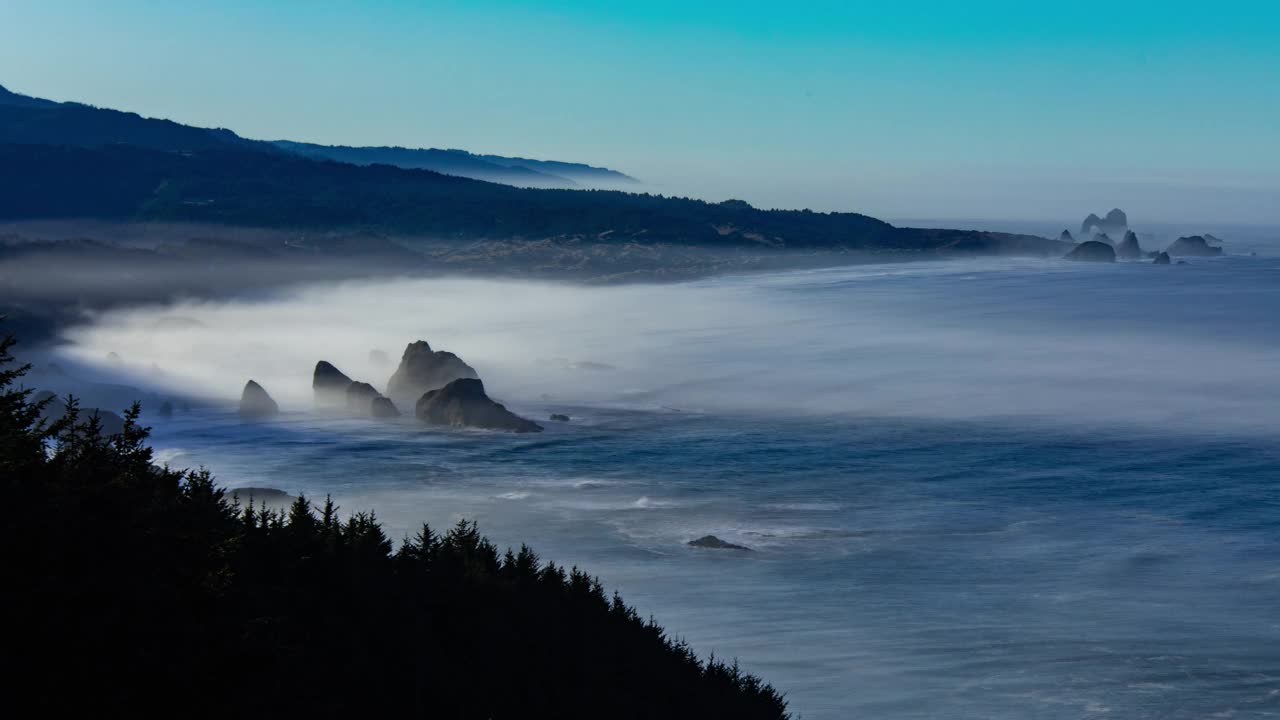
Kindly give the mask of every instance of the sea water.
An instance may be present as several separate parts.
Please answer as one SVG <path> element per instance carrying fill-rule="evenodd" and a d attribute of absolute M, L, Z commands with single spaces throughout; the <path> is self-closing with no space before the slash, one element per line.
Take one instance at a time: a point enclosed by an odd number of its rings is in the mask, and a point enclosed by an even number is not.
<path fill-rule="evenodd" d="M 206 408 L 152 421 L 159 457 L 176 466 L 208 465 L 225 484 L 275 487 L 317 499 L 331 493 L 346 511 L 373 509 L 395 537 L 469 518 L 502 547 L 527 543 L 545 558 L 586 569 L 700 653 L 733 658 L 783 691 L 801 718 L 1262 718 L 1280 714 L 1280 261 L 1264 255 L 1191 260 L 1185 267 L 998 259 L 868 266 L 714 279 L 669 286 L 601 288 L 414 280 L 319 289 L 253 302 L 156 308 L 105 317 L 73 334 L 73 359 L 88 360 L 110 350 L 162 367 L 172 380 L 231 395 L 252 374 L 282 399 L 277 422 L 243 424 L 230 409 Z M 546 428 L 531 435 L 426 428 L 410 418 L 387 422 L 323 416 L 309 406 L 310 335 L 324 334 L 328 354 L 344 355 L 351 375 L 385 384 L 365 356 L 372 343 L 407 342 L 412 329 L 475 364 L 493 395 Z M 685 543 L 708 533 L 751 550 L 701 549 Z M 199 322 L 177 331 L 155 319 L 175 313 Z M 569 423 L 544 421 L 551 412 L 570 414 Z"/>

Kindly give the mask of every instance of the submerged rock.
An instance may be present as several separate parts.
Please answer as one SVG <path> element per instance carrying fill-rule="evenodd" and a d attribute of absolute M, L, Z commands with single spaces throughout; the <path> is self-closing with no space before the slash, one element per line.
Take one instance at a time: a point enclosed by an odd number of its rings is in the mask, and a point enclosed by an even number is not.
<path fill-rule="evenodd" d="M 264 388 L 253 380 L 249 380 L 243 389 L 239 407 L 239 412 L 242 417 L 249 418 L 262 418 L 276 416 L 279 411 L 278 405 L 269 395 Z"/>
<path fill-rule="evenodd" d="M 1096 241 L 1087 241 L 1077 246 L 1064 257 L 1068 260 L 1087 262 L 1114 262 L 1116 258 L 1115 250 L 1108 243 Z"/>
<path fill-rule="evenodd" d="M 1118 258 L 1129 259 L 1140 259 L 1143 254 L 1136 233 L 1129 229 L 1125 234 L 1121 242 L 1115 248 L 1116 254 Z"/>
<path fill-rule="evenodd" d="M 689 546 L 701 548 L 751 551 L 751 548 L 725 541 L 713 535 L 705 535 L 705 536 L 686 542 Z"/>
<path fill-rule="evenodd" d="M 406 406 L 415 403 L 425 392 L 441 388 L 458 379 L 479 379 L 476 371 L 454 354 L 446 351 L 433 351 L 427 342 L 420 340 L 407 345 L 399 365 L 387 383 L 387 395 L 394 401 Z"/>
<path fill-rule="evenodd" d="M 1223 254 L 1223 248 L 1210 245 L 1204 236 L 1191 236 L 1181 237 L 1174 241 L 1166 251 L 1171 256 L 1193 256 L 1208 257 L 1219 256 Z"/>
<path fill-rule="evenodd" d="M 313 389 L 317 404 L 328 406 L 345 406 L 347 390 L 352 383 L 351 379 L 330 363 L 322 360 L 317 363 L 313 372 Z"/>
<path fill-rule="evenodd" d="M 1159 252 L 1154 256 L 1153 264 L 1158 265 L 1167 265 L 1171 264 L 1171 259 L 1169 254 L 1165 252 Z"/>
<path fill-rule="evenodd" d="M 550 415 L 549 419 L 552 421 L 561 422 L 568 422 L 572 419 L 568 415 L 555 413 Z"/>
<path fill-rule="evenodd" d="M 452 381 L 440 389 L 428 391 L 415 404 L 415 417 L 430 424 L 460 427 L 468 427 L 516 432 L 539 432 L 543 428 L 532 421 L 519 417 L 488 397 L 480 380 L 472 378 L 463 378 Z"/>

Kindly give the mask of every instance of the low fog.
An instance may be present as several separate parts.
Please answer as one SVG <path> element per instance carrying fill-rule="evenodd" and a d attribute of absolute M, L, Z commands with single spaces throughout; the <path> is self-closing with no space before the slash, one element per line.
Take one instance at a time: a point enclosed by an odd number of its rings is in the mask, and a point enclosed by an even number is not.
<path fill-rule="evenodd" d="M 1212 263 L 1162 272 L 1148 266 L 1084 268 L 1056 261 L 975 260 L 783 273 L 672 284 L 589 287 L 509 280 L 413 279 L 315 284 L 263 300 L 203 301 L 107 312 L 66 332 L 63 358 L 150 388 L 233 400 L 249 377 L 263 384 L 287 412 L 311 408 L 311 370 L 321 358 L 383 390 L 406 343 L 420 338 L 459 355 L 478 370 L 491 395 L 518 410 L 543 411 L 546 407 L 603 405 L 660 411 L 765 413 L 780 416 L 822 413 L 950 419 L 1012 418 L 1076 425 L 1118 424 L 1193 433 L 1271 433 L 1275 426 L 1280 388 L 1273 371 L 1277 343 L 1262 307 L 1242 307 L 1230 296 L 1231 272 Z"/>

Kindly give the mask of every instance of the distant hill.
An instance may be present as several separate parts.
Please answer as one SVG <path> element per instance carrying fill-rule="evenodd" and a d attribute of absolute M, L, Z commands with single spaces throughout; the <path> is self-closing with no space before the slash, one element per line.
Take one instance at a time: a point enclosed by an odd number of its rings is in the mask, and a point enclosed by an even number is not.
<path fill-rule="evenodd" d="M 135 113 L 100 108 L 72 102 L 60 103 L 13 93 L 0 86 L 0 143 L 37 144 L 94 147 L 116 144 L 125 144 L 158 150 L 191 151 L 224 148 L 269 149 L 270 146 L 243 139 L 230 130 L 197 128 L 168 120 L 145 118 Z"/>
<path fill-rule="evenodd" d="M 548 187 L 571 188 L 580 185 L 567 177 L 543 172 L 518 164 L 509 165 L 489 160 L 498 156 L 478 156 L 461 150 L 417 149 L 398 147 L 362 147 L 330 146 L 281 140 L 272 142 L 277 147 L 290 152 L 312 158 L 330 160 L 358 165 L 384 164 L 409 169 L 425 169 L 445 174 L 523 187 Z"/>
<path fill-rule="evenodd" d="M 124 144 L 160 150 L 189 151 L 229 148 L 267 152 L 284 152 L 359 165 L 384 164 L 410 169 L 423 169 L 463 177 L 524 187 L 591 187 L 635 184 L 635 179 L 617 171 L 575 163 L 510 158 L 494 155 L 477 155 L 461 150 L 329 146 L 285 140 L 269 142 L 246 139 L 229 130 L 200 128 L 160 119 L 145 118 L 137 114 L 69 102 L 61 103 L 14 93 L 0 86 L 0 143 L 66 145 L 84 147 Z"/>
<path fill-rule="evenodd" d="M 73 103 L 55 103 L 2 91 L 0 98 L 0 219 L 81 218 L 190 222 L 266 228 L 369 230 L 445 240 L 569 239 L 610 244 L 631 243 L 769 249 L 800 248 L 942 254 L 1014 253 L 1047 255 L 1065 252 L 1063 243 L 1038 237 L 984 232 L 898 228 L 862 214 L 757 209 L 740 200 L 712 203 L 692 199 L 604 190 L 532 189 L 476 180 L 427 168 L 429 164 L 447 161 L 453 170 L 502 175 L 510 184 L 525 185 L 587 177 L 625 178 L 613 171 L 581 165 L 445 151 L 392 148 L 344 148 L 247 140 L 226 129 L 206 129 Z"/>
<path fill-rule="evenodd" d="M 511 168 L 521 167 L 534 170 L 546 174 L 563 177 L 582 185 L 593 186 L 624 186 L 638 183 L 637 179 L 614 170 L 577 163 L 537 160 L 515 157 L 506 157 L 494 155 L 483 155 L 477 157 L 492 163 Z M 449 152 L 465 152 L 455 150 Z"/>
<path fill-rule="evenodd" d="M 94 148 L 0 144 L 0 218 L 95 218 L 207 222 L 254 227 L 297 228 L 365 228 L 445 239 L 546 238 L 574 236 L 611 242 L 636 241 L 724 246 L 787 247 L 862 247 L 911 243 L 907 234 L 879 220 L 858 214 L 758 210 L 744 203 L 713 204 L 698 200 L 608 191 L 523 189 L 418 170 L 381 165 L 359 166 L 292 155 L 231 148 L 170 152 L 119 144 Z"/>

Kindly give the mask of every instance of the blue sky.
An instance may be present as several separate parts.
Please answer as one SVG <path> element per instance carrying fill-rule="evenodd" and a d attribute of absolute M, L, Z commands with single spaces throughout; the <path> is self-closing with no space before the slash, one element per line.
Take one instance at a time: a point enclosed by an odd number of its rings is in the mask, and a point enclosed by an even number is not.
<path fill-rule="evenodd" d="M 1280 222 L 1280 2 L 1216 2 L 967 2 L 677 2 L 670 0 L 587 2 L 274 1 L 0 0 L 0 83 L 19 92 L 127 109 L 195 124 L 229 127 L 246 136 L 337 143 L 448 147 L 592 162 L 632 172 L 661 191 L 719 199 L 738 196 L 759 205 L 855 210 L 885 217 L 1072 218 L 1118 205 L 1149 221 Z"/>

